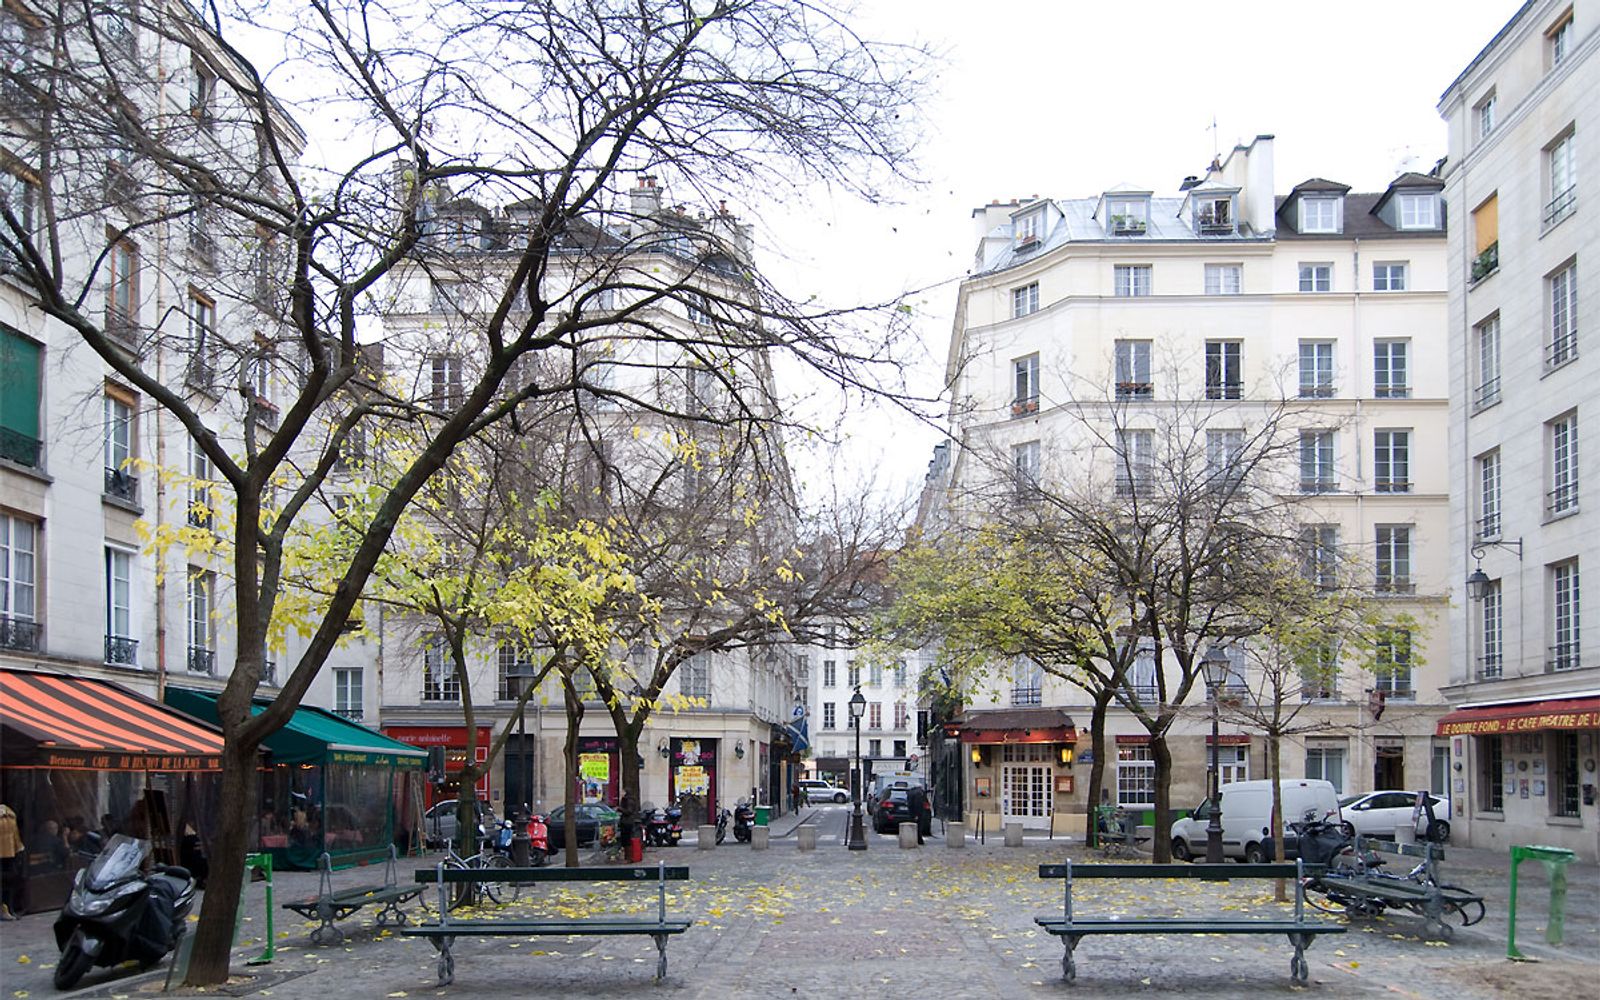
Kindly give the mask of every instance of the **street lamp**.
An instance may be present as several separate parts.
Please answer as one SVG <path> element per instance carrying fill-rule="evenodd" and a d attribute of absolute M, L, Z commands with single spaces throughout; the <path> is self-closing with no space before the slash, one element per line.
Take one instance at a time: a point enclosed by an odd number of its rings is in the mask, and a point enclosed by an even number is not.
<path fill-rule="evenodd" d="M 1228 675 L 1231 662 L 1225 651 L 1218 645 L 1211 645 L 1202 661 L 1206 683 L 1211 699 L 1212 730 L 1209 760 L 1209 790 L 1210 806 L 1207 825 L 1206 863 L 1221 864 L 1224 860 L 1223 854 L 1218 760 L 1219 726 L 1219 699 L 1222 686 Z"/>
<path fill-rule="evenodd" d="M 861 794 L 864 777 L 862 765 L 860 745 L 861 719 L 866 709 L 866 700 L 858 685 L 848 704 L 849 715 L 855 732 L 856 779 L 852 785 L 852 795 L 853 807 L 847 841 L 848 850 L 866 850 L 868 846 L 865 837 L 863 822 Z"/>

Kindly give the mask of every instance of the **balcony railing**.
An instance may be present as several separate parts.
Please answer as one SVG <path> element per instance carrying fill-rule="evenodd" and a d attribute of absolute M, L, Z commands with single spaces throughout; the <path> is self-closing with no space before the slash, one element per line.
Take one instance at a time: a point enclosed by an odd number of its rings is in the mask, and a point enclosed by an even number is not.
<path fill-rule="evenodd" d="M 1477 539 L 1486 540 L 1499 538 L 1502 529 L 1501 516 L 1497 511 L 1481 517 L 1477 523 Z"/>
<path fill-rule="evenodd" d="M 1552 369 L 1561 366 L 1577 358 L 1578 354 L 1575 330 L 1570 330 L 1552 339 L 1545 349 L 1545 368 Z"/>
<path fill-rule="evenodd" d="M 104 495 L 133 505 L 138 503 L 138 479 L 127 470 L 107 467 L 104 471 Z"/>
<path fill-rule="evenodd" d="M 1414 594 L 1416 589 L 1415 582 L 1406 577 L 1393 576 L 1389 577 L 1379 576 L 1375 582 L 1373 590 L 1380 595 L 1407 595 Z"/>
<path fill-rule="evenodd" d="M 1474 394 L 1474 404 L 1476 408 L 1484 408 L 1499 402 L 1501 394 L 1500 378 L 1496 376 L 1487 380 L 1478 386 Z"/>
<path fill-rule="evenodd" d="M 188 670 L 193 673 L 197 673 L 209 676 L 215 676 L 216 656 L 214 650 L 196 647 L 189 647 L 187 661 Z"/>
<path fill-rule="evenodd" d="M 1544 227 L 1548 229 L 1564 219 L 1575 211 L 1576 203 L 1576 186 L 1572 185 L 1554 196 L 1545 206 L 1542 219 Z"/>
<path fill-rule="evenodd" d="M 1302 477 L 1300 484 L 1300 492 L 1311 494 L 1337 492 L 1338 488 L 1337 480 L 1332 477 L 1320 477 L 1310 478 Z"/>
<path fill-rule="evenodd" d="M 1556 644 L 1549 647 L 1549 653 L 1546 663 L 1546 673 L 1563 671 L 1577 668 L 1579 664 L 1579 643 L 1575 640 L 1570 642 Z"/>
<path fill-rule="evenodd" d="M 1153 382 L 1117 382 L 1115 389 L 1116 399 L 1127 399 L 1148 400 L 1153 399 Z"/>
<path fill-rule="evenodd" d="M 198 354 L 190 357 L 185 367 L 185 379 L 190 386 L 202 389 L 211 389 L 215 385 L 217 373 L 215 365 L 208 359 Z"/>
<path fill-rule="evenodd" d="M 1471 266 L 1471 282 L 1476 283 L 1491 275 L 1498 270 L 1499 264 L 1498 241 L 1487 247 L 1473 259 Z"/>
<path fill-rule="evenodd" d="M 1210 400 L 1237 400 L 1242 398 L 1242 382 L 1220 382 L 1208 383 L 1205 388 L 1206 398 Z"/>
<path fill-rule="evenodd" d="M 1130 478 L 1125 475 L 1118 475 L 1115 486 L 1115 492 L 1117 496 L 1126 497 L 1149 492 L 1153 485 L 1153 477 L 1143 476 Z"/>
<path fill-rule="evenodd" d="M 40 463 L 40 453 L 42 449 L 42 442 L 38 439 L 4 427 L 0 427 L 0 458 L 31 468 L 37 468 Z"/>
<path fill-rule="evenodd" d="M 1016 706 L 1038 706 L 1042 704 L 1042 688 L 1035 686 L 1016 686 L 1011 689 L 1011 705 Z"/>
<path fill-rule="evenodd" d="M 1380 477 L 1374 480 L 1374 491 L 1378 493 L 1410 493 L 1411 485 L 1407 478 Z"/>
<path fill-rule="evenodd" d="M 108 634 L 105 638 L 105 660 L 106 664 L 129 665 L 137 665 L 137 658 L 138 640 L 130 638 Z"/>
<path fill-rule="evenodd" d="M 1501 653 L 1491 653 L 1478 657 L 1477 663 L 1476 679 L 1481 680 L 1497 679 L 1501 677 L 1503 667 Z"/>
<path fill-rule="evenodd" d="M 335 707 L 334 713 L 350 721 L 359 722 L 363 721 L 363 709 L 359 707 L 343 706 L 345 707 Z"/>
<path fill-rule="evenodd" d="M 1327 382 L 1302 382 L 1299 387 L 1299 397 L 1304 398 L 1330 398 L 1335 395 L 1336 391 L 1333 381 Z"/>
<path fill-rule="evenodd" d="M 1229 219 L 1219 219 L 1202 215 L 1197 219 L 1197 231 L 1202 235 L 1232 235 L 1235 231 L 1234 223 Z"/>
<path fill-rule="evenodd" d="M 1409 385 L 1399 384 L 1375 385 L 1374 397 L 1381 399 L 1397 399 L 1410 398 L 1411 392 Z"/>
<path fill-rule="evenodd" d="M 41 628 L 37 621 L 6 615 L 0 615 L 0 649 L 22 652 L 38 652 Z"/>
<path fill-rule="evenodd" d="M 1147 220 L 1138 216 L 1124 215 L 1112 216 L 1110 230 L 1113 235 L 1143 235 L 1147 230 Z"/>
<path fill-rule="evenodd" d="M 1568 482 L 1560 484 L 1546 494 L 1546 513 L 1550 516 L 1562 515 L 1574 512 L 1579 508 L 1579 495 L 1577 482 Z"/>
<path fill-rule="evenodd" d="M 1037 395 L 1014 400 L 1011 406 L 1011 414 L 1013 418 L 1036 414 L 1039 408 L 1039 401 Z"/>
<path fill-rule="evenodd" d="M 1141 703 L 1146 705 L 1155 704 L 1159 698 L 1158 686 L 1152 684 L 1127 684 L 1126 691 Z"/>

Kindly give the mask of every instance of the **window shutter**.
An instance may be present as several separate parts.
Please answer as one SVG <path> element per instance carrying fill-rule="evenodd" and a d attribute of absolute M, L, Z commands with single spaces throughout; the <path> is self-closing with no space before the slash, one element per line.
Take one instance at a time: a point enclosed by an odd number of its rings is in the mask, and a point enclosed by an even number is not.
<path fill-rule="evenodd" d="M 0 427 L 37 440 L 40 435 L 40 346 L 8 330 L 0 330 Z"/>

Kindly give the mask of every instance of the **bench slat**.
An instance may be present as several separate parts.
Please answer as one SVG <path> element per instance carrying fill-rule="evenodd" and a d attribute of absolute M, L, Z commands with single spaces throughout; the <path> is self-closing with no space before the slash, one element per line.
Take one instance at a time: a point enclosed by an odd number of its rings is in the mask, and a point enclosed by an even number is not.
<path fill-rule="evenodd" d="M 605 866 L 589 868 L 505 868 L 471 869 L 443 868 L 443 881 L 448 884 L 495 882 L 536 883 L 543 882 L 599 882 L 603 881 L 658 882 L 662 877 L 663 869 L 650 866 Z M 666 881 L 688 881 L 690 869 L 686 866 L 666 866 L 663 871 Z M 440 880 L 440 871 L 433 868 L 415 869 L 414 880 L 418 883 L 437 884 Z"/>
<path fill-rule="evenodd" d="M 1073 879 L 1138 879 L 1167 878 L 1217 880 L 1256 878 L 1295 878 L 1298 872 L 1294 863 L 1233 864 L 1191 864 L 1187 863 L 1163 864 L 1076 863 L 1070 866 Z M 1039 866 L 1039 878 L 1066 878 L 1068 866 L 1064 864 L 1044 864 Z M 1303 869 L 1306 874 L 1317 874 L 1323 867 L 1306 865 Z"/>
<path fill-rule="evenodd" d="M 1111 934 L 1273 934 L 1304 933 L 1331 934 L 1346 933 L 1345 925 L 1316 921 L 1249 920 L 1227 921 L 1177 918 L 1077 919 L 1070 922 L 1055 918 L 1036 918 L 1036 923 L 1052 934 L 1106 935 Z"/>
<path fill-rule="evenodd" d="M 429 937 L 456 936 L 577 936 L 682 933 L 692 926 L 692 920 L 677 920 L 664 922 L 644 921 L 535 922 L 519 921 L 452 921 L 447 924 L 428 924 L 401 929 L 403 935 Z"/>

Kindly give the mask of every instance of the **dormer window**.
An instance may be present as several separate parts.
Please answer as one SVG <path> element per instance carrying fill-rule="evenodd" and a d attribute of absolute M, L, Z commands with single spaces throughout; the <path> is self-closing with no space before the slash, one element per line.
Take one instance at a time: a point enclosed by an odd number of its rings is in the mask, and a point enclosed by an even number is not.
<path fill-rule="evenodd" d="M 1018 217 L 1014 221 L 1015 248 L 1020 251 L 1036 248 L 1041 240 L 1042 219 L 1043 213 L 1039 211 L 1034 211 Z"/>
<path fill-rule="evenodd" d="M 1200 235 L 1234 235 L 1235 225 L 1232 194 L 1224 196 L 1208 196 L 1198 200 L 1195 205 L 1194 215 L 1196 230 Z"/>
<path fill-rule="evenodd" d="M 1300 201 L 1300 219 L 1299 232 L 1304 233 L 1337 233 L 1341 232 L 1342 199 L 1333 197 L 1303 197 Z"/>
<path fill-rule="evenodd" d="M 1438 195 L 1431 192 L 1403 193 L 1397 196 L 1399 211 L 1399 228 L 1406 230 L 1439 228 Z"/>
<path fill-rule="evenodd" d="M 1135 198 L 1107 198 L 1107 230 L 1110 235 L 1116 236 L 1145 234 L 1148 228 L 1149 208 L 1148 196 Z"/>

